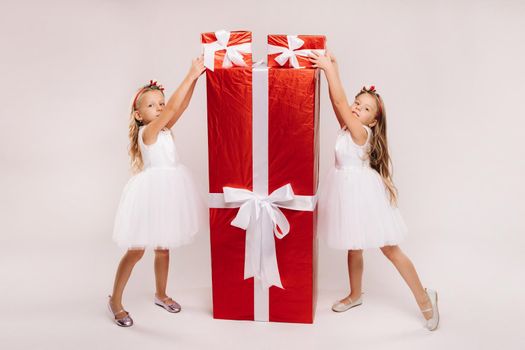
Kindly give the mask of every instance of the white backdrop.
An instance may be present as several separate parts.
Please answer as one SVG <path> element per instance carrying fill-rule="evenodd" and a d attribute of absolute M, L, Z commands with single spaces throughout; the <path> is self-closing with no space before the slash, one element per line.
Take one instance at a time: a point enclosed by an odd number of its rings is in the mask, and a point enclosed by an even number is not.
<path fill-rule="evenodd" d="M 1 1 L 0 19 L 2 56 L 0 60 L 0 218 L 1 228 L 0 339 L 12 348 L 74 346 L 82 338 L 86 348 L 122 345 L 130 347 L 155 344 L 174 344 L 165 329 L 179 328 L 177 344 L 200 349 L 208 344 L 232 347 L 261 346 L 250 342 L 250 336 L 263 336 L 275 347 L 287 343 L 314 349 L 326 344 L 336 348 L 348 345 L 440 348 L 451 345 L 493 348 L 502 344 L 509 348 L 524 347 L 517 327 L 525 308 L 523 301 L 524 285 L 525 202 L 523 137 L 525 110 L 523 103 L 525 4 L 519 1 L 232 1 Z M 264 58 L 266 34 L 326 34 L 329 48 L 338 58 L 347 94 L 352 97 L 363 85 L 374 84 L 387 103 L 389 144 L 394 165 L 394 179 L 400 192 L 400 207 L 411 233 L 402 247 L 412 259 L 425 285 L 439 290 L 443 320 L 439 331 L 429 339 L 422 332 L 416 304 L 397 272 L 378 251 L 366 251 L 364 289 L 370 306 L 352 314 L 333 315 L 328 311 L 332 301 L 347 294 L 346 253 L 320 246 L 318 318 L 314 326 L 265 325 L 211 320 L 211 280 L 208 231 L 201 232 L 195 244 L 173 251 L 168 291 L 189 305 L 176 321 L 168 315 L 149 316 L 154 286 L 151 252 L 138 264 L 125 293 L 125 304 L 139 324 L 126 334 L 112 325 L 102 314 L 121 252 L 110 240 L 113 220 L 121 191 L 130 175 L 127 151 L 128 107 L 134 91 L 152 78 L 160 81 L 170 95 L 186 73 L 191 59 L 200 53 L 200 33 L 220 29 L 253 31 L 254 59 Z M 205 75 L 199 81 L 188 110 L 174 128 L 176 143 L 183 162 L 191 169 L 204 194 L 207 189 L 207 149 Z M 321 182 L 333 159 L 333 144 L 337 128 L 323 78 L 321 98 Z M 222 335 L 209 340 L 195 336 L 202 329 Z M 164 317 L 150 329 L 139 327 L 156 317 Z M 286 329 L 286 339 L 271 337 Z"/>

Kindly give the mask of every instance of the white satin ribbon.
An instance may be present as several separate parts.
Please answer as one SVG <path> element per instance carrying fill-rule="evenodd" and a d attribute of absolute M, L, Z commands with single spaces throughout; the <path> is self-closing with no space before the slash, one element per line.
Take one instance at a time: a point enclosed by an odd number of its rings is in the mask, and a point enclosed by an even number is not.
<path fill-rule="evenodd" d="M 222 50 L 227 50 L 222 64 L 222 68 L 229 68 L 233 66 L 247 66 L 247 65 L 243 58 L 243 53 L 252 53 L 251 43 L 246 43 L 228 46 L 229 39 L 231 34 L 229 31 L 222 30 L 215 32 L 215 34 L 217 41 L 210 43 L 203 43 L 204 62 L 204 66 L 214 72 L 215 52 Z"/>
<path fill-rule="evenodd" d="M 275 286 L 283 288 L 280 277 L 276 255 L 274 235 L 280 240 L 290 232 L 290 225 L 280 208 L 305 211 L 313 211 L 316 203 L 316 196 L 295 196 L 291 185 L 287 184 L 277 189 L 267 196 L 263 196 L 246 189 L 223 187 L 224 194 L 210 194 L 210 207 L 222 208 L 226 207 L 231 208 L 239 207 L 238 213 L 230 225 L 246 230 L 244 278 L 247 279 L 253 277 L 260 280 L 264 288 Z"/>
<path fill-rule="evenodd" d="M 287 184 L 274 191 L 268 196 L 260 196 L 248 190 L 225 187 L 224 192 L 225 203 L 240 203 L 241 205 L 237 214 L 231 225 L 238 227 L 247 231 L 246 236 L 244 279 L 254 277 L 260 280 L 265 288 L 276 286 L 283 289 L 278 268 L 274 236 L 281 240 L 290 232 L 290 224 L 279 207 L 286 206 L 290 208 L 294 208 L 290 202 L 295 198 L 291 185 Z"/>
<path fill-rule="evenodd" d="M 275 57 L 275 61 L 281 66 L 283 66 L 289 60 L 293 68 L 304 68 L 299 63 L 297 57 L 298 56 L 308 57 L 313 51 L 321 55 L 324 55 L 325 51 L 324 49 L 299 49 L 304 45 L 304 41 L 296 35 L 287 35 L 287 39 L 288 47 L 285 47 L 268 44 L 268 54 L 275 54 L 279 53 L 281 54 Z"/>

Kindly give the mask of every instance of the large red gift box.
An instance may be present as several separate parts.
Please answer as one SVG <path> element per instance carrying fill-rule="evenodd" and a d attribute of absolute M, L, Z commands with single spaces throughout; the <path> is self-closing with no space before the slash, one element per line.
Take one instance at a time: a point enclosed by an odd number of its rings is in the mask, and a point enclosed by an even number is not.
<path fill-rule="evenodd" d="M 319 72 L 315 69 L 274 69 L 261 65 L 241 67 L 222 68 L 221 63 L 213 62 L 214 71 L 207 69 L 208 141 L 209 155 L 210 227 L 212 271 L 213 311 L 214 318 L 226 319 L 313 323 L 316 301 L 316 280 L 317 250 L 315 201 L 318 184 Z"/>

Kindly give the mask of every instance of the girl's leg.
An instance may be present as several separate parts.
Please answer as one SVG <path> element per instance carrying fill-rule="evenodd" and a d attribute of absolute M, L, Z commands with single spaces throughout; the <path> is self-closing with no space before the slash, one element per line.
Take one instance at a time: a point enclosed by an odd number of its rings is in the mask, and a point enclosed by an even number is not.
<path fill-rule="evenodd" d="M 122 258 L 119 264 L 116 274 L 114 282 L 113 292 L 111 297 L 110 304 L 113 311 L 123 310 L 122 301 L 122 297 L 124 289 L 128 281 L 134 266 L 142 257 L 144 253 L 144 249 L 129 249 L 126 253 Z M 124 317 L 126 314 L 122 312 L 115 315 L 117 319 Z"/>
<path fill-rule="evenodd" d="M 391 261 L 403 278 L 411 290 L 421 310 L 428 309 L 432 307 L 430 300 L 421 283 L 415 268 L 410 260 L 396 244 L 395 246 L 386 246 L 381 248 L 381 250 L 386 257 Z M 423 315 L 427 320 L 431 318 L 433 312 L 431 311 L 423 312 Z"/>
<path fill-rule="evenodd" d="M 350 294 L 340 302 L 349 303 L 351 298 L 352 301 L 356 301 L 361 296 L 362 292 L 362 279 L 364 266 L 363 259 L 363 250 L 349 250 L 347 260 L 349 277 L 350 287 Z"/>
<path fill-rule="evenodd" d="M 156 297 L 162 300 L 168 298 L 166 294 L 167 280 L 168 276 L 169 262 L 169 249 L 155 249 L 155 260 L 154 264 L 156 284 Z M 166 304 L 170 305 L 175 302 L 170 298 L 165 301 Z"/>

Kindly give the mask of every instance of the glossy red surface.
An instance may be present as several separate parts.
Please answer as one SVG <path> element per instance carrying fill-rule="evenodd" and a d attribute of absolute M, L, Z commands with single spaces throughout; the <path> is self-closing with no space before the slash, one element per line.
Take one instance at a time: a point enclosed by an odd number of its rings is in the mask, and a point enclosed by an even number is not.
<path fill-rule="evenodd" d="M 318 90 L 319 76 L 316 69 L 268 69 L 268 109 L 269 113 L 268 156 L 269 192 L 289 182 L 297 195 L 314 195 L 317 188 L 318 160 Z M 207 72 L 209 171 L 210 193 L 221 193 L 224 185 L 252 189 L 253 170 L 252 145 L 252 69 L 235 67 L 231 69 L 218 69 Z M 312 323 L 315 311 L 317 250 L 315 224 L 316 212 L 298 211 L 282 209 L 291 225 L 290 233 L 281 240 L 275 238 L 278 264 L 284 289 L 270 287 L 270 321 Z M 245 231 L 230 225 L 238 209 L 210 209 L 210 228 L 214 317 L 224 319 L 253 320 L 254 314 L 253 277 L 247 280 L 243 278 L 244 265 Z"/>
<path fill-rule="evenodd" d="M 252 42 L 252 33 L 249 31 L 232 31 L 229 38 L 228 46 L 243 44 Z M 222 68 L 222 64 L 227 50 L 220 50 L 215 52 L 215 62 L 214 69 Z M 217 41 L 216 36 L 214 32 L 210 32 L 206 33 L 201 33 L 201 43 L 211 43 Z M 247 54 L 242 54 L 243 58 L 247 65 L 248 68 L 252 66 L 252 53 L 245 53 Z"/>
<path fill-rule="evenodd" d="M 326 37 L 317 35 L 298 35 L 298 39 L 299 38 L 304 41 L 303 45 L 300 49 L 326 49 Z M 268 35 L 268 44 L 277 46 L 288 47 L 287 36 L 285 35 Z M 281 67 L 274 59 L 280 54 L 269 54 L 267 58 L 268 63 L 268 67 L 279 68 L 290 68 L 291 66 L 289 60 L 285 65 Z M 312 67 L 311 63 L 307 57 L 303 57 L 298 55 L 297 58 L 299 63 L 301 67 Z"/>

